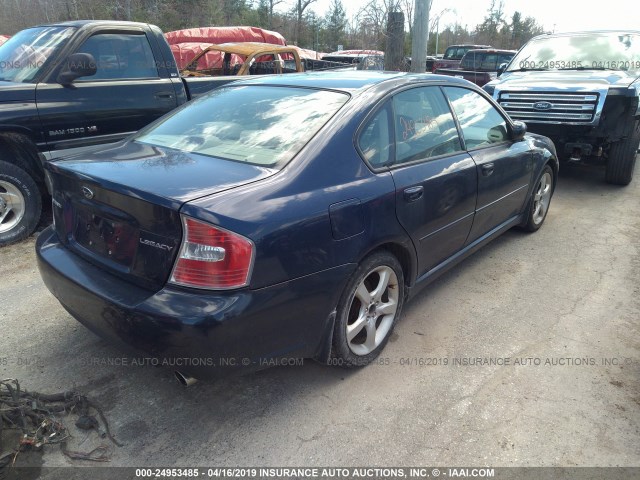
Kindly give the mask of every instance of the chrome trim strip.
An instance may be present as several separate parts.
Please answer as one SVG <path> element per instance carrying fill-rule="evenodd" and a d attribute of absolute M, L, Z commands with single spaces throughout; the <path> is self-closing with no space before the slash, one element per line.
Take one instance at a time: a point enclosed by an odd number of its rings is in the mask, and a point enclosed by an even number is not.
<path fill-rule="evenodd" d="M 491 206 L 492 206 L 508 197 L 516 193 L 525 188 L 529 188 L 529 184 L 524 184 L 513 191 L 497 199 L 490 203 L 483 206 L 478 209 L 476 209 L 476 213 L 478 213 Z"/>

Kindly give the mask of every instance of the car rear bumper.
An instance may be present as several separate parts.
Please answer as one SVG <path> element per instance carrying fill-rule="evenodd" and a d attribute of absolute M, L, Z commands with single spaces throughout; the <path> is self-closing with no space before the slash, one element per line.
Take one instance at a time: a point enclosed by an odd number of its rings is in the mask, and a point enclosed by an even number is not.
<path fill-rule="evenodd" d="M 160 364 L 199 378 L 220 377 L 235 373 L 244 373 L 280 363 L 282 359 L 318 357 L 332 332 L 332 313 L 354 265 L 345 265 L 258 290 L 243 290 L 232 292 L 201 291 L 168 286 L 155 293 L 133 285 L 89 263 L 64 247 L 53 230 L 48 227 L 39 237 L 36 244 L 38 267 L 46 286 L 72 316 L 104 339 L 133 349 L 147 356 L 162 360 Z"/>

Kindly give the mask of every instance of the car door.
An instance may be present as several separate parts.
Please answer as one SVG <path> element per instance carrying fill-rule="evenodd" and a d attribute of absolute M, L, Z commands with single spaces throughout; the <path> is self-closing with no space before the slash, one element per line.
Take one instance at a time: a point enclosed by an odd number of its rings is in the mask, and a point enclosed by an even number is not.
<path fill-rule="evenodd" d="M 517 216 L 523 208 L 532 174 L 533 164 L 533 155 L 528 142 L 523 140 L 515 141 L 511 139 L 511 125 L 492 104 L 478 92 L 461 87 L 444 87 L 443 89 L 451 104 L 459 124 L 466 149 L 476 163 L 478 184 L 477 202 L 473 224 L 467 243 L 470 243 L 492 230 Z"/>
<path fill-rule="evenodd" d="M 391 170 L 396 188 L 396 210 L 399 221 L 411 237 L 417 251 L 419 275 L 426 273 L 463 247 L 472 225 L 477 191 L 476 167 L 470 155 L 464 151 L 453 117 L 445 97 L 439 86 L 423 86 L 402 91 L 394 95 L 391 102 L 393 127 L 395 138 L 395 153 Z"/>
<path fill-rule="evenodd" d="M 72 53 L 90 53 L 96 61 L 97 73 L 92 76 L 79 78 L 70 85 L 64 86 L 52 80 L 37 85 L 36 100 L 47 147 L 51 155 L 69 153 L 75 149 L 97 144 L 115 142 L 138 130 L 177 106 L 177 100 L 171 78 L 160 78 L 149 40 L 143 30 L 121 31 L 114 32 L 109 30 L 94 32 Z"/>

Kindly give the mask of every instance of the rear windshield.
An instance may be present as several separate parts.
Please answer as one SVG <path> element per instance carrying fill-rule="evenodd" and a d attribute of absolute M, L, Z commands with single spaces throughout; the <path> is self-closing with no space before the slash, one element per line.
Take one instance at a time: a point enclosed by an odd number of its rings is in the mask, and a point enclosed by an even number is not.
<path fill-rule="evenodd" d="M 460 47 L 451 47 L 446 50 L 446 51 L 444 55 L 444 59 L 450 60 L 454 60 L 461 59 L 464 55 L 469 49 L 468 48 Z"/>
<path fill-rule="evenodd" d="M 302 148 L 348 100 L 348 95 L 332 91 L 299 88 L 251 85 L 226 87 L 216 90 L 169 115 L 159 122 L 140 132 L 134 139 L 142 143 L 273 168 L 281 168 L 295 156 Z"/>

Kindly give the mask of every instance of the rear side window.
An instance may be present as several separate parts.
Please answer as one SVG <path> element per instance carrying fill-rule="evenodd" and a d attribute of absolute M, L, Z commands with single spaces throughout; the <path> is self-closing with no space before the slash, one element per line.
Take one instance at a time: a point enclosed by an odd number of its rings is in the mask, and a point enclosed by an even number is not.
<path fill-rule="evenodd" d="M 401 92 L 393 97 L 393 105 L 396 146 L 396 154 L 395 163 L 400 164 L 420 160 L 424 160 L 446 154 L 454 153 L 462 150 L 461 144 L 453 117 L 449 109 L 445 98 L 441 91 L 438 87 L 420 87 Z"/>
<path fill-rule="evenodd" d="M 475 91 L 457 87 L 443 87 L 450 100 L 461 127 L 467 150 L 482 147 L 508 140 L 508 133 L 506 121 L 494 106 L 486 99 Z"/>
<path fill-rule="evenodd" d="M 95 75 L 80 79 L 86 81 L 145 78 L 158 78 L 158 72 L 148 40 L 144 34 L 104 34 L 95 34 L 87 39 L 77 52 L 91 54 L 96 61 L 97 71 Z"/>
<path fill-rule="evenodd" d="M 367 121 L 361 131 L 358 141 L 358 145 L 361 152 L 364 157 L 374 169 L 387 165 L 390 161 L 392 137 L 389 122 L 389 116 L 390 108 L 388 102 L 384 107 L 379 110 L 374 116 Z"/>

